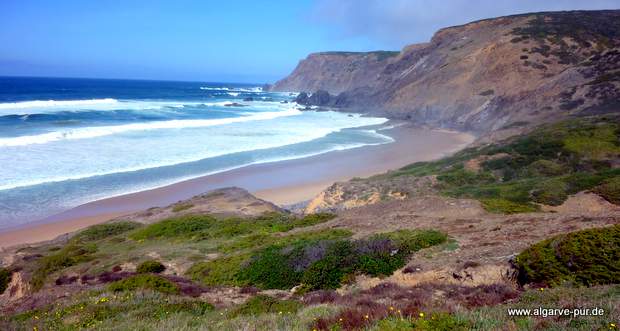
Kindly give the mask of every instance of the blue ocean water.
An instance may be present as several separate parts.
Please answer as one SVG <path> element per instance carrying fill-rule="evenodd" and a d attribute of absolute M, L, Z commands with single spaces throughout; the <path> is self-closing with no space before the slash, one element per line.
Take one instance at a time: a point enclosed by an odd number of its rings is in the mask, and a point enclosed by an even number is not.
<path fill-rule="evenodd" d="M 305 157 L 333 151 L 392 142 L 391 138 L 381 134 L 377 129 L 386 119 L 334 112 L 301 111 L 299 106 L 293 102 L 294 94 L 265 92 L 257 85 L 189 82 L 0 77 L 0 229 L 31 222 L 94 200 L 154 188 L 192 178 L 224 171 L 252 164 Z"/>

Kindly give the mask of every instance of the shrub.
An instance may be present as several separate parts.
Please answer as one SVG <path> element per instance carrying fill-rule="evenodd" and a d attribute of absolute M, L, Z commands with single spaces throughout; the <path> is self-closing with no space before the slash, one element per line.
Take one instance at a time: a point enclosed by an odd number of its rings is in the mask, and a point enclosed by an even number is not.
<path fill-rule="evenodd" d="M 92 255 L 97 249 L 95 244 L 80 244 L 73 242 L 71 242 L 61 249 L 50 255 L 44 257 L 39 260 L 30 282 L 35 291 L 39 289 L 43 286 L 47 276 L 55 272 L 74 265 L 91 260 L 92 259 Z"/>
<path fill-rule="evenodd" d="M 301 282 L 304 286 L 303 290 L 333 289 L 338 287 L 352 275 L 357 272 L 375 276 L 384 276 L 391 275 L 395 270 L 404 266 L 407 258 L 412 252 L 444 242 L 448 237 L 444 234 L 434 230 L 420 231 L 401 230 L 382 234 L 355 241 L 333 238 L 327 236 L 307 235 L 286 245 L 284 243 L 270 246 L 256 253 L 247 265 L 240 270 L 237 279 L 242 283 L 268 289 L 287 289 L 293 287 Z"/>
<path fill-rule="evenodd" d="M 149 274 L 140 274 L 113 283 L 109 285 L 109 290 L 116 292 L 131 291 L 139 289 L 147 289 L 168 294 L 175 294 L 179 292 L 178 286 L 172 282 L 160 276 Z"/>
<path fill-rule="evenodd" d="M 239 278 L 251 284 L 260 288 L 275 289 L 288 289 L 298 284 L 301 278 L 301 273 L 293 269 L 290 262 L 291 254 L 286 254 L 282 252 L 282 247 L 278 246 L 271 246 L 259 253 L 246 268 L 243 269 L 239 276 Z"/>
<path fill-rule="evenodd" d="M 138 240 L 160 238 L 196 237 L 203 235 L 208 230 L 217 222 L 216 219 L 210 216 L 202 215 L 187 215 L 185 216 L 171 218 L 152 224 L 139 230 L 131 235 L 131 239 Z"/>
<path fill-rule="evenodd" d="M 552 180 L 543 181 L 532 191 L 532 195 L 535 201 L 539 203 L 547 205 L 556 206 L 560 205 L 567 199 L 568 195 L 568 184 L 563 181 L 559 179 L 550 179 Z"/>
<path fill-rule="evenodd" d="M 528 166 L 528 170 L 532 176 L 556 176 L 561 175 L 565 173 L 567 169 L 562 165 L 558 163 L 551 160 L 546 160 L 542 159 L 532 163 Z"/>
<path fill-rule="evenodd" d="M 512 214 L 519 213 L 532 212 L 539 211 L 537 207 L 528 203 L 520 203 L 514 202 L 504 199 L 482 199 L 481 201 L 484 208 L 487 211 L 494 213 Z"/>
<path fill-rule="evenodd" d="M 0 294 L 4 293 L 10 282 L 12 277 L 12 272 L 9 270 L 5 268 L 0 268 Z"/>
<path fill-rule="evenodd" d="M 247 283 L 239 280 L 238 275 L 242 268 L 242 264 L 246 263 L 250 256 L 246 253 L 241 255 L 237 255 L 219 258 L 211 261 L 202 262 L 198 262 L 193 265 L 187 270 L 186 275 L 192 279 L 206 285 L 221 285 L 242 286 L 247 285 Z"/>
<path fill-rule="evenodd" d="M 275 313 L 280 314 L 297 312 L 302 306 L 300 302 L 293 300 L 279 300 L 269 296 L 263 295 L 257 295 L 234 309 L 230 312 L 229 316 L 234 318 L 234 317 L 242 315 L 259 315 L 269 313 Z"/>
<path fill-rule="evenodd" d="M 157 261 L 153 260 L 148 260 L 143 262 L 137 267 L 136 271 L 139 273 L 160 273 L 164 271 L 165 271 L 166 267 L 161 263 Z"/>
<path fill-rule="evenodd" d="M 178 212 L 190 209 L 195 206 L 194 205 L 190 203 L 178 203 L 174 205 L 172 209 L 172 212 Z"/>
<path fill-rule="evenodd" d="M 337 241 L 331 245 L 323 258 L 310 265 L 304 272 L 301 280 L 305 290 L 332 289 L 339 288 L 345 276 L 353 272 L 357 259 L 354 253 L 351 243 L 347 241 Z"/>
<path fill-rule="evenodd" d="M 72 239 L 82 241 L 95 241 L 103 239 L 123 233 L 130 231 L 139 227 L 140 224 L 133 222 L 113 222 L 111 223 L 107 223 L 95 225 L 91 226 L 80 232 Z"/>
<path fill-rule="evenodd" d="M 617 205 L 620 205 L 620 176 L 617 176 L 608 180 L 602 184 L 594 188 L 593 191 L 601 196 L 608 201 Z"/>
<path fill-rule="evenodd" d="M 519 272 L 518 279 L 521 284 L 530 283 L 541 283 L 553 286 L 566 282 L 589 286 L 601 284 L 617 283 L 620 278 L 620 249 L 620 224 L 611 227 L 595 229 L 589 229 L 556 236 L 538 243 L 525 250 L 516 257 L 515 262 Z"/>

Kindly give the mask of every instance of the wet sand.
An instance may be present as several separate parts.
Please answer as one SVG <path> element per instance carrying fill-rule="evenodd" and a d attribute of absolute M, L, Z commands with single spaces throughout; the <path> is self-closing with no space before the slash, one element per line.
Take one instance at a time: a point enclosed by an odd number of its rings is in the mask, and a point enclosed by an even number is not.
<path fill-rule="evenodd" d="M 50 240 L 60 235 L 130 213 L 156 206 L 164 206 L 218 188 L 236 186 L 246 189 L 261 198 L 283 206 L 310 199 L 336 181 L 343 181 L 356 177 L 364 177 L 399 168 L 412 162 L 433 160 L 460 150 L 473 141 L 474 137 L 468 134 L 443 130 L 431 130 L 402 125 L 393 129 L 380 131 L 396 139 L 394 143 L 331 152 L 306 158 L 253 165 L 212 175 L 205 176 L 150 190 L 94 201 L 34 223 L 27 224 L 21 228 L 0 232 L 0 248 L 21 244 Z"/>

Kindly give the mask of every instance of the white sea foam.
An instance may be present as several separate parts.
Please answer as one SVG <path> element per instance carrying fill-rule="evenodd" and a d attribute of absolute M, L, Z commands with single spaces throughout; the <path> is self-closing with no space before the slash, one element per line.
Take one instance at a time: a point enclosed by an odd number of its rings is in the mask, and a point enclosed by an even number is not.
<path fill-rule="evenodd" d="M 128 110 L 140 111 L 141 110 L 164 110 L 167 108 L 182 108 L 188 106 L 202 106 L 206 107 L 217 106 L 224 106 L 232 101 L 205 102 L 195 101 L 163 101 L 141 100 L 119 100 L 107 98 L 105 99 L 82 100 L 60 101 L 51 100 L 45 101 L 39 100 L 10 103 L 0 103 L 0 116 L 13 115 L 51 114 L 61 112 L 76 112 L 99 111 Z"/>
<path fill-rule="evenodd" d="M 208 130 L 195 131 L 184 134 L 171 133 L 166 135 L 156 134 L 145 136 L 141 139 L 129 138 L 132 144 L 122 145 L 117 142 L 127 140 L 120 135 L 95 145 L 91 143 L 75 140 L 59 147 L 55 146 L 48 150 L 33 146 L 23 147 L 38 150 L 45 154 L 51 151 L 62 149 L 74 151 L 60 154 L 50 154 L 45 162 L 46 166 L 39 162 L 29 162 L 23 166 L 15 164 L 5 170 L 6 183 L 0 184 L 0 191 L 46 183 L 83 179 L 92 177 L 182 164 L 233 153 L 277 147 L 309 141 L 323 137 L 346 128 L 379 124 L 384 123 L 387 119 L 354 116 L 350 118 L 338 113 L 327 112 L 321 113 L 303 112 L 304 117 L 282 119 L 275 122 L 240 123 L 241 126 L 223 128 L 213 127 Z M 371 129 L 359 130 L 373 138 L 374 142 L 349 142 L 326 146 L 320 150 L 292 155 L 288 154 L 277 156 L 259 158 L 249 163 L 241 163 L 230 168 L 204 172 L 181 178 L 167 179 L 166 184 L 207 174 L 219 172 L 251 164 L 300 158 L 332 151 L 354 148 L 369 145 L 388 143 L 394 140 Z M 19 160 L 20 151 L 15 149 L 10 151 Z M 151 183 L 139 190 L 155 187 L 159 184 Z M 120 151 L 127 154 L 126 158 L 116 158 Z M 322 120 L 331 119 L 330 125 L 321 125 Z M 259 132 L 262 139 L 255 139 L 254 132 Z M 294 131 L 289 128 L 292 123 L 296 123 Z M 204 146 L 208 140 L 208 148 Z M 0 161 L 4 158 L 0 154 Z"/>
<path fill-rule="evenodd" d="M 191 120 L 175 120 L 129 124 L 112 126 L 89 127 L 57 131 L 41 134 L 26 136 L 0 138 L 0 147 L 21 146 L 36 144 L 43 144 L 61 140 L 66 140 L 85 139 L 111 135 L 133 131 L 140 131 L 164 129 L 177 129 L 203 127 L 222 125 L 234 123 L 253 121 L 274 119 L 280 117 L 299 115 L 303 112 L 294 108 L 282 111 L 253 113 L 246 116 L 217 119 Z"/>
<path fill-rule="evenodd" d="M 76 100 L 37 100 L 27 101 L 8 103 L 0 103 L 0 110 L 5 109 L 13 109 L 36 108 L 58 107 L 77 106 L 83 106 L 100 105 L 104 104 L 108 105 L 113 104 L 117 104 L 118 100 L 111 98 L 106 98 L 102 99 Z"/>
<path fill-rule="evenodd" d="M 263 91 L 262 87 L 241 88 L 218 87 L 217 87 L 200 87 L 201 90 L 220 91 L 244 92 L 254 93 L 258 93 L 263 92 Z"/>

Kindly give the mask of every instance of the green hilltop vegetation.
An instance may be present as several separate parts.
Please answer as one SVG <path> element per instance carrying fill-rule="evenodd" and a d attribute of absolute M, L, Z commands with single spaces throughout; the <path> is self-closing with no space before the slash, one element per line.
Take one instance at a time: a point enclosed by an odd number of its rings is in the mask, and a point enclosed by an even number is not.
<path fill-rule="evenodd" d="M 438 189 L 441 194 L 457 198 L 468 198 L 480 200 L 487 211 L 506 214 L 539 211 L 541 205 L 559 206 L 572 194 L 588 190 L 593 191 L 612 203 L 620 204 L 620 169 L 612 164 L 620 159 L 620 118 L 616 116 L 605 117 L 580 118 L 542 126 L 530 133 L 507 141 L 486 146 L 470 148 L 438 161 L 415 163 L 385 175 L 376 176 L 370 179 L 392 178 L 402 176 L 421 176 L 436 175 L 439 182 Z"/>

